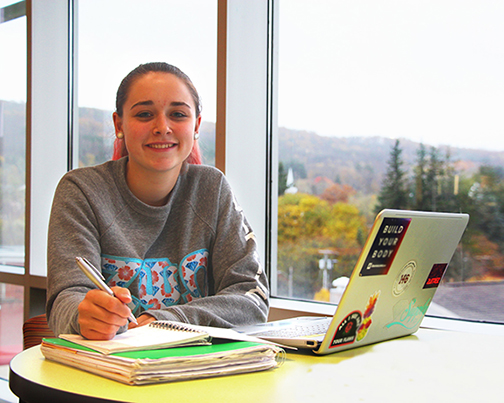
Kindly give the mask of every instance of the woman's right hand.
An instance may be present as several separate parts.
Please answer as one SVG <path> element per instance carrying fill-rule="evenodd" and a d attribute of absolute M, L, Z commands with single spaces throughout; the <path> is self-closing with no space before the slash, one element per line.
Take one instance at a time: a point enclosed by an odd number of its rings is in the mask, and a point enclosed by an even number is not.
<path fill-rule="evenodd" d="M 120 287 L 112 287 L 115 296 L 111 296 L 102 290 L 90 290 L 86 295 L 84 299 L 78 306 L 79 316 L 78 320 L 80 328 L 81 335 L 87 339 L 102 340 L 108 340 L 112 339 L 120 328 L 128 323 L 128 318 L 131 311 L 125 304 L 131 302 L 131 295 L 128 289 Z"/>

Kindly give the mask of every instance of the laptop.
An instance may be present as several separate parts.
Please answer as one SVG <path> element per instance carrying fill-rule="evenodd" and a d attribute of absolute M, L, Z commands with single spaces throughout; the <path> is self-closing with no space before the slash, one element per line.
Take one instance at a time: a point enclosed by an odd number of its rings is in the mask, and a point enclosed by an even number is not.
<path fill-rule="evenodd" d="M 234 328 L 238 331 L 287 346 L 311 350 L 317 354 L 328 354 L 412 334 L 417 331 L 456 249 L 468 223 L 469 216 L 464 214 L 411 211 L 386 209 L 380 212 L 377 216 L 333 317 L 303 317 L 270 322 L 263 324 Z"/>

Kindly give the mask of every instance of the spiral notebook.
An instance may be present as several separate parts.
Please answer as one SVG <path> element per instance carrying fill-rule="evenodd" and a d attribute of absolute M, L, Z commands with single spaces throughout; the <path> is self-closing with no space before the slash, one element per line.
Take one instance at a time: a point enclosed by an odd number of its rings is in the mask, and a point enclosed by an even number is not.
<path fill-rule="evenodd" d="M 110 354 L 120 352 L 167 348 L 191 345 L 210 344 L 211 339 L 211 335 L 202 329 L 189 326 L 182 323 L 169 321 L 155 321 L 147 325 L 134 328 L 116 336 L 111 340 L 88 340 L 79 335 L 71 334 L 60 334 L 59 338 L 84 346 L 104 354 Z"/>
<path fill-rule="evenodd" d="M 109 354 L 121 352 L 147 350 L 186 346 L 210 344 L 212 340 L 218 339 L 222 341 L 244 341 L 271 344 L 278 344 L 273 342 L 263 340 L 254 336 L 243 334 L 229 328 L 222 328 L 189 324 L 173 321 L 166 321 L 161 320 L 152 322 L 148 325 L 137 327 L 129 330 L 124 333 L 116 335 L 112 340 L 88 340 L 79 335 L 71 334 L 60 334 L 59 338 L 84 346 L 104 354 Z"/>

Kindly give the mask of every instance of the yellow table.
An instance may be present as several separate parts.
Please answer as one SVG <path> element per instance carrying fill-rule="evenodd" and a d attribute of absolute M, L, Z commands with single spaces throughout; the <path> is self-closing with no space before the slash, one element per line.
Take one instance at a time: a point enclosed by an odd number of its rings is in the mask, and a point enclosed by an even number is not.
<path fill-rule="evenodd" d="M 284 364 L 275 370 L 216 378 L 143 386 L 129 386 L 43 359 L 38 345 L 19 354 L 10 362 L 10 388 L 24 402 L 93 402 L 112 401 L 152 403 L 157 402 L 244 402 L 403 402 L 452 401 L 457 402 L 492 401 L 502 398 L 502 364 L 504 360 L 504 336 L 424 329 L 420 329 L 416 334 L 407 337 L 325 356 L 289 352 Z"/>

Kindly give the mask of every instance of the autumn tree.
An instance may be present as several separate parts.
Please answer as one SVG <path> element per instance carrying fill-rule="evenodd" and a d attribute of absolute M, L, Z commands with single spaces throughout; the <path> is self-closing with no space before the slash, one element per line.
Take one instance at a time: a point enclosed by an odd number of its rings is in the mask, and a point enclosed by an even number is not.
<path fill-rule="evenodd" d="M 354 189 L 349 185 L 342 185 L 338 183 L 335 183 L 324 190 L 320 197 L 322 200 L 326 200 L 328 203 L 332 205 L 338 202 L 348 203 L 350 197 L 356 193 L 355 189 Z"/>
<path fill-rule="evenodd" d="M 295 297 L 307 298 L 311 299 L 322 285 L 321 274 L 318 264 L 321 249 L 336 249 L 342 258 L 331 272 L 332 279 L 350 273 L 360 250 L 362 234 L 367 232 L 365 220 L 355 206 L 339 202 L 331 204 L 315 195 L 299 194 L 287 194 L 279 198 L 278 211 L 278 279 L 279 293 L 287 296 L 287 283 L 289 274 L 293 276 L 293 285 Z"/>

